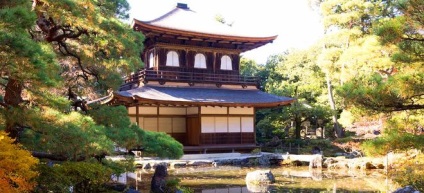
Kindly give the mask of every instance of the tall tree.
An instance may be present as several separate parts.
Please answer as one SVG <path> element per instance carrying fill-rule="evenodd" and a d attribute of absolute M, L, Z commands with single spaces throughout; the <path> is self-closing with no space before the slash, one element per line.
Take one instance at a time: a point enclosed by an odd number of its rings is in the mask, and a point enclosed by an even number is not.
<path fill-rule="evenodd" d="M 424 17 L 421 12 L 424 11 L 424 2 L 417 0 L 409 0 L 405 1 L 394 1 L 392 4 L 394 8 L 391 15 L 395 15 L 397 17 L 383 17 L 377 21 L 373 30 L 379 37 L 384 46 L 397 48 L 394 53 L 387 52 L 393 62 L 377 71 L 372 76 L 366 77 L 358 77 L 352 80 L 352 82 L 344 87 L 342 91 L 344 97 L 352 104 L 371 110 L 379 112 L 387 112 L 424 109 L 424 102 L 423 98 L 424 94 L 424 39 L 422 31 L 424 24 Z"/>
<path fill-rule="evenodd" d="M 340 111 L 343 107 L 340 100 L 345 98 L 336 99 L 338 95 L 345 96 L 340 93 L 335 94 L 333 90 L 337 90 L 345 85 L 349 85 L 355 78 L 363 76 L 369 76 L 369 74 L 385 68 L 391 65 L 389 58 L 392 49 L 378 44 L 378 38 L 372 34 L 373 24 L 387 12 L 391 8 L 390 2 L 362 0 L 357 1 L 341 0 L 328 0 L 319 2 L 320 10 L 323 18 L 323 22 L 326 32 L 324 37 L 321 41 L 322 51 L 317 61 L 325 73 L 329 99 L 329 103 L 334 112 L 333 119 L 336 133 L 339 137 L 343 135 L 343 130 L 339 125 L 337 121 Z M 337 107 L 337 101 L 339 101 L 339 107 Z"/>
<path fill-rule="evenodd" d="M 325 119 L 327 109 L 320 103 L 318 98 L 322 93 L 323 84 L 322 73 L 319 68 L 315 63 L 316 52 L 317 48 L 313 48 L 305 50 L 294 50 L 288 51 L 283 54 L 269 57 L 266 65 L 259 69 L 258 74 L 263 76 L 262 80 L 264 90 L 277 95 L 293 97 L 297 99 L 290 107 L 278 108 L 259 112 L 257 115 L 259 121 L 257 125 L 260 136 L 266 136 L 270 137 L 273 134 L 277 134 L 283 137 L 289 137 L 288 128 L 293 127 L 295 131 L 295 138 L 300 139 L 301 137 L 302 124 L 307 121 L 316 121 L 318 118 Z M 242 69 L 243 72 L 247 71 Z"/>
<path fill-rule="evenodd" d="M 0 89 L 1 93 L 0 125 L 11 137 L 21 142 L 31 150 L 54 154 L 61 159 L 78 160 L 110 152 L 114 143 L 130 148 L 141 144 L 142 136 L 138 136 L 128 119 L 125 108 L 117 107 L 95 106 L 90 112 L 70 112 L 70 98 L 82 101 L 79 97 L 84 96 L 89 100 L 105 95 L 111 90 L 115 90 L 123 81 L 121 77 L 143 66 L 139 54 L 142 49 L 143 36 L 118 19 L 128 17 L 129 4 L 124 0 L 88 0 L 82 1 L 66 0 L 0 1 L 0 73 L 1 80 Z M 108 112 L 100 116 L 99 112 Z M 115 117 L 109 119 L 103 117 Z M 129 140 L 125 141 L 126 136 Z"/>

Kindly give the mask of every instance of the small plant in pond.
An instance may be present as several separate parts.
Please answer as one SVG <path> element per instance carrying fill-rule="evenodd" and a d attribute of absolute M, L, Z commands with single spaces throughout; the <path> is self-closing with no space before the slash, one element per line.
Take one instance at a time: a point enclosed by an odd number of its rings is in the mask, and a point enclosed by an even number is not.
<path fill-rule="evenodd" d="M 261 148 L 256 148 L 252 150 L 251 153 L 253 154 L 257 154 L 261 153 Z"/>
<path fill-rule="evenodd" d="M 180 193 L 195 193 L 193 192 L 195 191 L 190 188 L 180 186 L 179 184 L 181 180 L 177 178 L 173 178 L 175 179 L 169 179 L 166 181 L 167 191 L 165 192 Z"/>

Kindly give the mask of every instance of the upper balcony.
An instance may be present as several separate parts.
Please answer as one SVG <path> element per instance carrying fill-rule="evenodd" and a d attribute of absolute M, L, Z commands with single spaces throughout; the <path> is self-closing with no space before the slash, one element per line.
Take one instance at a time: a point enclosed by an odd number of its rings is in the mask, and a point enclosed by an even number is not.
<path fill-rule="evenodd" d="M 155 69 L 144 69 L 137 72 L 127 77 L 125 81 L 125 84 L 120 87 L 120 90 L 128 90 L 134 88 L 133 84 L 138 84 L 141 82 L 145 84 L 152 82 L 156 82 L 160 84 L 160 85 L 164 85 L 169 82 L 186 83 L 190 86 L 194 86 L 197 84 L 214 84 L 218 88 L 224 85 L 239 85 L 243 88 L 247 88 L 247 86 L 254 86 L 259 88 L 259 77 L 245 76 L 239 75 L 239 71 L 231 70 L 221 71 L 217 72 L 197 71 L 189 70 L 185 68 L 178 68 L 178 71 L 175 67 L 171 70 L 167 68 L 159 70 Z"/>

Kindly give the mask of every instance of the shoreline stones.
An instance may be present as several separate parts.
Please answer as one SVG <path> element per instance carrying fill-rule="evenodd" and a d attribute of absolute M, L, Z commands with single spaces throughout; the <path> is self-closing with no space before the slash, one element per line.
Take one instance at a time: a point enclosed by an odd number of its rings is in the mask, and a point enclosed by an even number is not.
<path fill-rule="evenodd" d="M 258 170 L 251 172 L 247 173 L 247 174 L 245 179 L 247 188 L 250 192 L 268 192 L 270 188 L 269 185 L 275 182 L 275 178 L 271 171 L 269 170 Z"/>
<path fill-rule="evenodd" d="M 416 190 L 411 186 L 407 186 L 400 188 L 393 192 L 394 193 L 420 193 L 420 191 Z"/>

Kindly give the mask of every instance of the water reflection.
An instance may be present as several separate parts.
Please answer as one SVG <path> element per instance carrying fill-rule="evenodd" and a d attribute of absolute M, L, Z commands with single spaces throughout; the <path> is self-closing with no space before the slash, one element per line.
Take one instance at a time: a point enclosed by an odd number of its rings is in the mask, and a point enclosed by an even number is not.
<path fill-rule="evenodd" d="M 181 180 L 180 185 L 191 188 L 197 193 L 235 193 L 260 192 L 321 192 L 391 192 L 397 188 L 387 178 L 378 171 L 352 170 L 310 170 L 306 167 L 300 167 L 290 168 L 286 167 L 270 168 L 275 177 L 276 182 L 265 189 L 255 189 L 246 185 L 245 180 L 246 173 L 260 169 L 268 169 L 266 168 L 245 168 L 237 167 L 221 166 L 219 167 L 203 167 L 177 168 L 168 170 L 170 179 L 177 178 Z M 124 174 L 119 177 L 114 176 L 114 179 L 122 183 L 128 184 L 143 192 L 149 192 L 150 186 L 150 181 L 154 171 L 153 169 L 149 170 L 138 169 L 135 173 L 130 173 Z"/>

